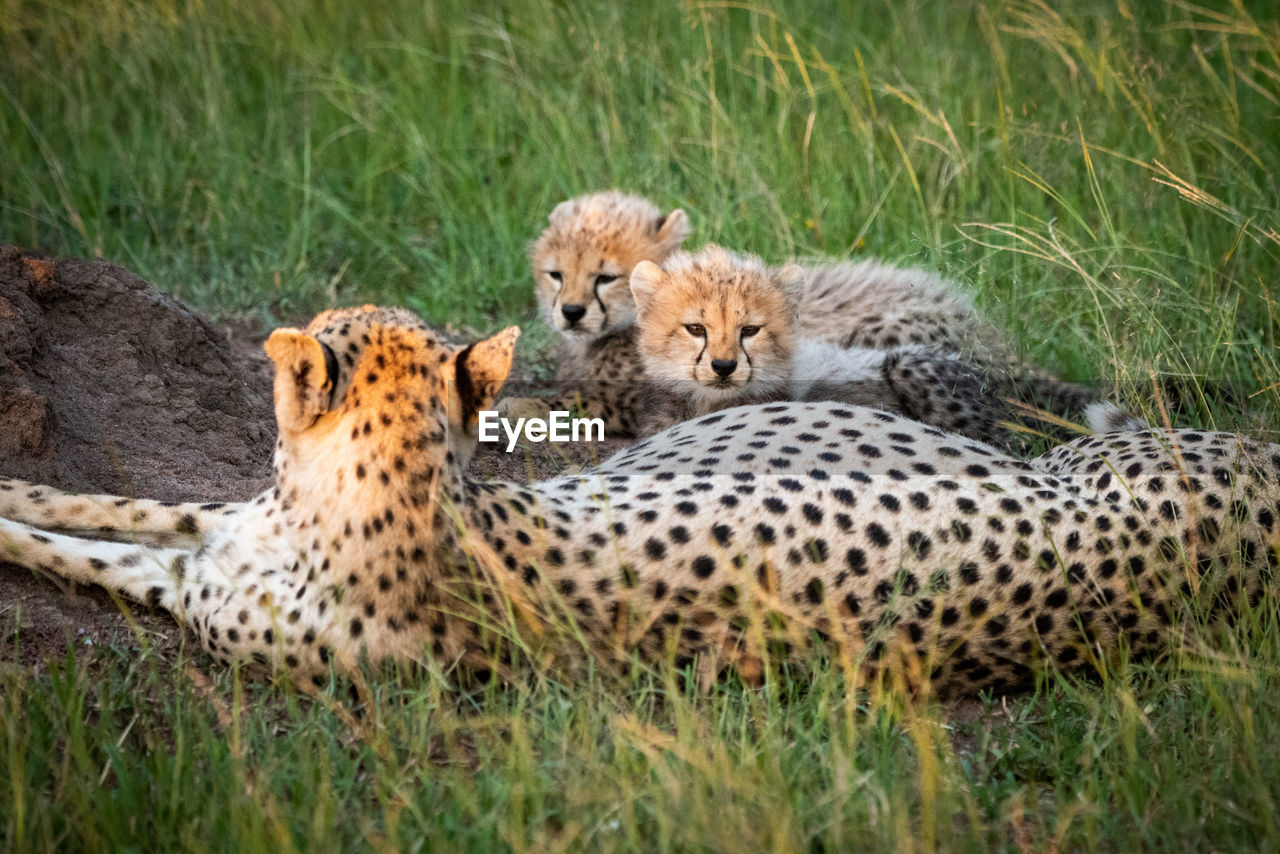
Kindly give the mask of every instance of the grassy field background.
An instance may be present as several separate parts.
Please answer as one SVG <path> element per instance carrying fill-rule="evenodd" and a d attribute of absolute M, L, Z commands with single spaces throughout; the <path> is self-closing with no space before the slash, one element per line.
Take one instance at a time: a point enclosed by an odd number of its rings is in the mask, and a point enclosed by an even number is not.
<path fill-rule="evenodd" d="M 1101 382 L 1157 418 L 1152 370 L 1210 392 L 1183 421 L 1271 432 L 1279 409 L 1280 185 L 1280 13 L 1265 2 L 795 2 L 408 2 L 103 0 L 88 4 L 0 0 L 0 242 L 119 262 L 208 314 L 262 324 L 360 300 L 409 305 L 436 323 L 485 330 L 515 321 L 537 328 L 524 248 L 561 198 L 617 185 L 690 213 L 694 245 L 712 240 L 778 260 L 793 255 L 875 256 L 935 268 L 965 281 L 1028 356 L 1065 376 Z M 47 671 L 0 665 L 0 843 L 13 850 L 351 850 L 365 846 L 431 850 L 1277 850 L 1280 788 L 1280 643 L 1271 605 L 1227 633 L 1207 633 L 1157 666 L 1123 664 L 1094 681 L 1048 676 L 1033 695 L 960 708 L 850 695 L 838 667 L 821 665 L 757 692 L 726 686 L 707 696 L 687 696 L 662 672 L 627 678 L 531 671 L 526 684 L 472 694 L 451 691 L 430 675 L 376 683 L 358 716 L 344 699 L 310 704 L 281 691 L 132 654 L 133 639 Z M 551 341 L 546 332 L 521 339 L 532 359 Z M 1244 389 L 1229 406 L 1214 399 L 1222 382 Z"/>

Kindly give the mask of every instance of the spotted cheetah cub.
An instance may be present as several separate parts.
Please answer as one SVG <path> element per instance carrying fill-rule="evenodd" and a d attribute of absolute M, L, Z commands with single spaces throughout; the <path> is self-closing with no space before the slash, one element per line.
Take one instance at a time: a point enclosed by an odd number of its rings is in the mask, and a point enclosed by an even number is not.
<path fill-rule="evenodd" d="M 646 261 L 635 266 L 630 285 L 637 307 L 638 346 L 645 373 L 647 400 L 641 434 L 649 435 L 681 421 L 737 405 L 785 400 L 832 400 L 889 410 L 960 433 L 1021 449 L 1020 437 L 999 426 L 1012 413 L 999 401 L 999 393 L 977 367 L 944 350 L 926 349 L 924 341 L 960 344 L 943 339 L 955 330 L 936 313 L 928 319 L 940 327 L 928 335 L 917 325 L 906 347 L 877 330 L 867 330 L 866 340 L 879 346 L 839 346 L 826 339 L 798 335 L 797 315 L 802 303 L 814 295 L 805 287 L 813 282 L 800 267 L 769 268 L 756 256 L 732 253 L 711 244 L 695 253 L 675 252 L 660 266 Z M 880 300 L 884 294 L 872 293 L 861 297 Z"/>
<path fill-rule="evenodd" d="M 558 204 L 550 214 L 548 226 L 529 248 L 537 294 L 546 322 L 563 335 L 556 385 L 570 391 L 559 397 L 540 402 L 529 399 L 508 402 L 502 407 L 510 413 L 544 415 L 552 409 L 569 409 L 576 404 L 604 421 L 608 435 L 634 435 L 638 408 L 633 381 L 640 372 L 634 341 L 635 307 L 627 284 L 634 265 L 643 260 L 660 260 L 680 247 L 690 230 L 687 216 L 680 209 L 665 213 L 643 197 L 610 191 L 577 197 Z"/>
<path fill-rule="evenodd" d="M 1139 655 L 1167 651 L 1185 597 L 1233 607 L 1273 596 L 1280 532 L 1277 522 L 1280 446 L 1228 434 L 1170 430 L 1083 438 L 1026 463 L 979 443 L 887 412 L 827 402 L 736 407 L 706 415 L 634 445 L 597 469 L 531 484 L 472 479 L 463 469 L 476 440 L 476 412 L 494 398 L 509 368 L 516 329 L 464 348 L 449 347 L 407 312 L 368 307 L 323 314 L 305 330 L 277 330 L 267 344 L 275 367 L 276 487 L 251 503 L 210 511 L 190 507 L 184 530 L 196 543 L 182 549 L 80 539 L 31 527 L 29 520 L 72 530 L 100 511 L 62 518 L 49 507 L 83 499 L 8 481 L 5 507 L 17 520 L 0 520 L 0 554 L 13 561 L 164 607 L 189 627 L 217 660 L 254 659 L 315 687 L 360 662 L 393 659 L 508 672 L 514 649 L 531 649 L 537 661 L 588 654 L 690 666 L 709 679 L 730 668 L 754 680 L 772 663 L 803 660 L 821 649 L 836 653 L 867 679 L 928 680 L 942 693 L 1024 685 L 1046 665 L 1079 669 L 1126 648 Z"/>

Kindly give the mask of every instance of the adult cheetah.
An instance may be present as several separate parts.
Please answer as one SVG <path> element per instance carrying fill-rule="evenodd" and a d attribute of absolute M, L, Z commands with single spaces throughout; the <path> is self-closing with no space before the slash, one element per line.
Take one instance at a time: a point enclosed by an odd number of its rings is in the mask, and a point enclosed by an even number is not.
<path fill-rule="evenodd" d="M 490 404 L 508 370 L 517 329 L 453 350 L 406 311 L 367 307 L 322 314 L 306 330 L 277 330 L 266 345 L 276 369 L 276 487 L 252 503 L 207 511 L 186 505 L 188 549 L 93 541 L 39 530 L 21 522 L 84 529 L 86 520 L 47 512 L 83 499 L 33 488 L 42 502 L 23 500 L 25 484 L 6 483 L 0 547 L 6 558 L 163 607 L 189 626 L 218 662 L 249 657 L 315 687 L 361 660 L 431 660 L 487 669 L 502 664 L 509 629 L 559 648 L 580 645 L 696 665 L 701 676 L 734 667 L 751 679 L 772 661 L 803 656 L 817 639 L 861 664 L 860 673 L 917 672 L 948 692 L 1011 687 L 1047 664 L 1076 668 L 1127 645 L 1138 653 L 1163 649 L 1184 595 L 1209 600 L 1262 597 L 1280 545 L 1276 521 L 1280 446 L 1220 433 L 1167 430 L 1083 438 L 1026 463 L 974 441 L 885 412 L 835 404 L 783 404 L 727 409 L 678 426 L 613 457 L 595 470 L 528 485 L 474 480 L 462 471 L 474 443 L 476 412 Z"/>

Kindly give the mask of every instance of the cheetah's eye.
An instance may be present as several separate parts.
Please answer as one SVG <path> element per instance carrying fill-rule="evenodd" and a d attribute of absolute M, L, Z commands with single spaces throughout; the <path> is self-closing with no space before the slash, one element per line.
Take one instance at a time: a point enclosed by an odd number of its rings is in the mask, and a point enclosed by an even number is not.
<path fill-rule="evenodd" d="M 617 275 L 603 274 L 597 275 L 595 282 L 597 286 L 611 284 L 619 278 Z"/>
<path fill-rule="evenodd" d="M 759 333 L 761 327 L 757 325 L 748 325 L 742 327 L 740 331 L 743 337 L 751 337 Z"/>
<path fill-rule="evenodd" d="M 705 337 L 706 331 L 705 327 L 701 324 L 694 323 L 692 324 L 686 324 L 685 327 L 689 334 L 695 337 Z"/>
<path fill-rule="evenodd" d="M 558 287 L 563 285 L 563 277 L 561 272 L 557 271 L 547 271 L 546 275 L 548 275 Z"/>

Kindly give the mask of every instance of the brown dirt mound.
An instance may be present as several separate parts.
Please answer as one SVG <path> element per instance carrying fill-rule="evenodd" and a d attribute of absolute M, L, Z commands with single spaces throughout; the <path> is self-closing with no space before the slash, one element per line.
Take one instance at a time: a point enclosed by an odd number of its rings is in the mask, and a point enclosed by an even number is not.
<path fill-rule="evenodd" d="M 226 334 L 122 268 L 101 261 L 49 260 L 10 248 L 0 249 L 0 473 L 69 488 L 179 500 L 248 498 L 263 485 L 270 472 L 270 449 L 274 437 L 270 388 L 256 368 L 235 356 Z"/>

